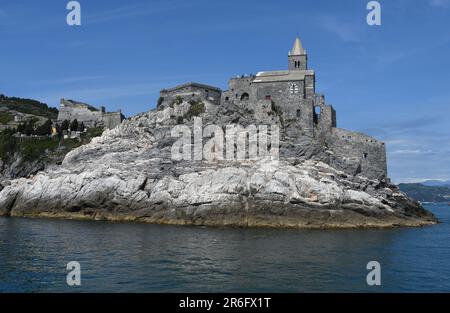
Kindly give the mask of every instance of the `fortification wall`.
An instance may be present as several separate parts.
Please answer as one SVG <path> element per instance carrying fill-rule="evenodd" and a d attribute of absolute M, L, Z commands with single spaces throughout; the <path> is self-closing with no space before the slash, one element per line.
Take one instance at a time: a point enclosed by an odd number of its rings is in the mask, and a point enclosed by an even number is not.
<path fill-rule="evenodd" d="M 321 137 L 325 136 L 329 136 L 332 131 L 332 128 L 336 128 L 337 126 L 336 116 L 336 112 L 332 106 L 325 104 L 325 100 L 324 95 L 316 94 L 314 99 L 313 110 L 313 119 L 314 123 L 315 135 Z"/>
<path fill-rule="evenodd" d="M 120 125 L 124 118 L 121 112 L 109 112 L 103 114 L 103 121 L 104 127 L 109 128 L 107 129 L 112 129 L 119 125 Z"/>
<path fill-rule="evenodd" d="M 159 103 L 158 106 L 163 106 L 163 107 L 171 105 L 175 102 L 177 97 L 182 97 L 185 101 L 198 100 L 207 100 L 212 103 L 218 105 L 220 104 L 222 91 L 214 88 L 208 88 L 208 86 L 201 86 L 187 84 L 181 86 L 170 89 L 161 90 L 160 95 L 162 102 Z"/>
<path fill-rule="evenodd" d="M 256 90 L 253 84 L 254 76 L 243 77 L 233 78 L 229 80 L 228 85 L 228 90 L 223 92 L 222 95 L 221 103 L 226 105 L 228 103 L 239 103 L 242 101 L 243 103 L 248 102 L 253 102 L 257 101 L 256 96 Z M 248 94 L 248 98 L 245 97 L 245 94 Z"/>
<path fill-rule="evenodd" d="M 123 121 L 124 117 L 120 112 L 106 112 L 104 107 L 100 110 L 98 110 L 92 106 L 87 104 L 69 101 L 63 99 L 62 98 L 57 120 L 59 124 L 65 120 L 70 121 L 76 120 L 80 123 L 82 122 L 87 128 L 100 127 L 105 127 L 111 129 L 117 126 Z"/>
<path fill-rule="evenodd" d="M 65 120 L 72 121 L 76 119 L 78 122 L 82 122 L 88 127 L 97 127 L 97 123 L 98 124 L 103 122 L 102 111 L 92 111 L 85 107 L 81 106 L 61 106 L 59 111 L 58 118 L 58 122 L 61 122 Z"/>
<path fill-rule="evenodd" d="M 349 131 L 344 129 L 337 128 L 333 128 L 329 140 L 330 146 L 335 156 L 349 163 L 349 166 L 356 167 L 356 173 L 359 173 L 369 178 L 383 180 L 387 178 L 387 165 L 385 144 L 371 137 L 361 133 Z"/>

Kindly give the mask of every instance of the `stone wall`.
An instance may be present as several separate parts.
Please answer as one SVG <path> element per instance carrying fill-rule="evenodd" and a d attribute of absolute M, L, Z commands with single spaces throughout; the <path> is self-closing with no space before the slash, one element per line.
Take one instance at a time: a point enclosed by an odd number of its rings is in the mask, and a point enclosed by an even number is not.
<path fill-rule="evenodd" d="M 245 104 L 247 102 L 253 102 L 257 101 L 256 94 L 256 90 L 253 86 L 253 81 L 256 76 L 243 76 L 241 77 L 231 78 L 228 83 L 228 90 L 223 92 L 221 102 L 226 105 L 228 103 L 237 103 L 235 104 L 241 103 Z M 249 94 L 247 99 L 246 94 Z"/>
<path fill-rule="evenodd" d="M 306 70 L 307 68 L 307 55 L 305 54 L 301 55 L 292 55 L 288 56 L 288 69 L 291 70 Z M 295 67 L 295 61 L 300 62 L 300 67 Z"/>
<path fill-rule="evenodd" d="M 61 99 L 60 108 L 57 119 L 58 123 L 62 123 L 65 120 L 72 121 L 76 119 L 79 123 L 83 123 L 87 128 L 101 127 L 105 127 L 110 129 L 114 128 L 121 123 L 125 119 L 121 112 L 110 112 L 106 113 L 104 109 L 100 110 L 90 105 L 70 100 Z"/>
<path fill-rule="evenodd" d="M 332 128 L 331 136 L 329 138 L 330 147 L 335 157 L 337 157 L 348 163 L 349 167 L 355 168 L 355 174 L 361 174 L 367 177 L 381 180 L 385 180 L 387 177 L 387 165 L 385 144 L 371 137 L 361 133 L 349 131 L 344 129 L 336 128 Z"/>
<path fill-rule="evenodd" d="M 221 98 L 222 93 L 220 89 L 215 87 L 210 86 L 196 83 L 185 83 L 187 84 L 180 85 L 170 89 L 165 89 L 161 90 L 160 95 L 160 101 L 157 106 L 162 107 L 172 106 L 176 101 L 178 96 L 182 98 L 182 99 L 188 101 L 195 100 L 207 100 L 212 103 L 218 105 L 220 104 Z"/>

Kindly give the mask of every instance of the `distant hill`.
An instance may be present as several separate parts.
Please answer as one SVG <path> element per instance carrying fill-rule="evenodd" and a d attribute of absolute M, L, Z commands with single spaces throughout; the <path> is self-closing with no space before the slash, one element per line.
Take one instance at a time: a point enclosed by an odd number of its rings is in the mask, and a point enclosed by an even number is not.
<path fill-rule="evenodd" d="M 8 97 L 4 95 L 0 94 L 0 110 L 3 111 L 11 110 L 26 114 L 30 114 L 47 118 L 52 119 L 56 119 L 58 114 L 58 109 L 50 107 L 46 104 L 35 100 L 30 99 L 26 99 L 14 97 Z M 4 119 L 7 120 L 9 116 L 5 115 Z"/>
<path fill-rule="evenodd" d="M 450 180 L 443 181 L 441 180 L 429 180 L 419 183 L 425 186 L 445 186 L 450 187 Z"/>
<path fill-rule="evenodd" d="M 420 183 L 412 183 L 410 184 L 399 184 L 400 190 L 404 192 L 414 199 L 421 202 L 433 202 L 450 203 L 450 186 L 427 186 Z"/>

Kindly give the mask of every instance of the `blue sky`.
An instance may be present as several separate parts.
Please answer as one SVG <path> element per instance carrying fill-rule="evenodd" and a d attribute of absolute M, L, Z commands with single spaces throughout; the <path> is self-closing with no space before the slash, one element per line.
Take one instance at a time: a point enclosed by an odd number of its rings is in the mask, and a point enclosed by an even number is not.
<path fill-rule="evenodd" d="M 80 0 L 82 11 L 82 25 L 78 27 L 66 26 L 66 0 L 21 1 L 0 0 L 0 92 L 7 95 L 34 98 L 57 107 L 61 97 L 79 100 L 98 106 L 104 105 L 110 110 L 121 109 L 128 116 L 154 108 L 160 89 L 188 81 L 208 83 L 225 89 L 228 78 L 236 75 L 267 70 L 286 69 L 287 54 L 298 32 L 309 55 L 309 67 L 316 70 L 317 88 L 336 109 L 339 127 L 365 132 L 387 142 L 389 175 L 396 182 L 450 178 L 450 0 L 382 0 L 382 26 L 371 27 L 366 24 L 366 0 L 305 1 L 223 0 L 157 0 Z"/>

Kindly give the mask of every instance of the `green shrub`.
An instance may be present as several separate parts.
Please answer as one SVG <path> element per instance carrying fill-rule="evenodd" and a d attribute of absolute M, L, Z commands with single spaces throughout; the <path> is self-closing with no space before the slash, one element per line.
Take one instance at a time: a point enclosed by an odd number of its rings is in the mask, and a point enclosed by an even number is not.
<path fill-rule="evenodd" d="M 0 159 L 5 162 L 9 160 L 11 156 L 13 156 L 17 146 L 17 141 L 12 130 L 6 130 L 2 132 L 0 132 Z"/>
<path fill-rule="evenodd" d="M 192 101 L 189 101 L 190 106 L 185 116 L 188 119 L 190 119 L 195 116 L 199 116 L 201 114 L 205 112 L 205 107 L 204 103 L 200 100 L 196 101 L 194 100 L 190 100 Z"/>
<path fill-rule="evenodd" d="M 175 105 L 179 105 L 183 103 L 183 101 L 184 101 L 182 97 L 178 95 L 177 97 L 176 95 L 176 97 L 169 106 L 172 108 L 174 108 Z"/>
<path fill-rule="evenodd" d="M 13 116 L 10 112 L 4 111 L 0 111 L 0 124 L 6 124 L 12 121 L 13 121 L 14 117 Z"/>

